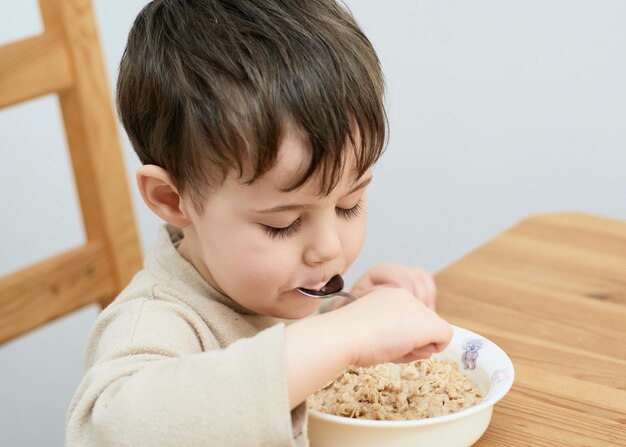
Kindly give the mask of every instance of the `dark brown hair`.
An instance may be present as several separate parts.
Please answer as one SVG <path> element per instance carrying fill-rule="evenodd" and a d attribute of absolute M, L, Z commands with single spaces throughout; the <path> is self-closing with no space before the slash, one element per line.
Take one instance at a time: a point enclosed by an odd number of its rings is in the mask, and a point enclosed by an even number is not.
<path fill-rule="evenodd" d="M 197 210 L 209 189 L 221 185 L 230 171 L 236 170 L 249 185 L 273 167 L 286 125 L 292 125 L 304 136 L 310 156 L 309 168 L 287 191 L 301 187 L 315 172 L 320 174 L 320 195 L 328 194 L 337 184 L 345 163 L 346 147 L 352 147 L 357 159 L 355 178 L 359 177 L 378 160 L 385 147 L 386 116 L 383 103 L 384 83 L 379 61 L 371 44 L 346 8 L 331 0 L 156 0 L 145 6 L 134 21 L 121 62 L 117 88 L 118 111 L 133 146 L 143 164 L 155 164 L 169 172 L 181 194 L 188 193 Z"/>

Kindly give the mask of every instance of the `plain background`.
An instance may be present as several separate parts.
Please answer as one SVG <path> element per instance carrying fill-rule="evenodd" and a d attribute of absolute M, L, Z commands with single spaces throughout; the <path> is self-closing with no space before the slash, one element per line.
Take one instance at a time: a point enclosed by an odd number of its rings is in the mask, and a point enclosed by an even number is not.
<path fill-rule="evenodd" d="M 365 248 L 347 278 L 349 283 L 375 262 L 394 261 L 415 264 L 436 272 L 525 217 L 535 213 L 575 210 L 626 220 L 626 2 L 618 0 L 512 0 L 350 1 L 346 2 L 378 50 L 387 79 L 390 132 L 389 148 L 375 171 L 375 180 L 370 189 L 370 220 Z M 35 261 L 80 244 L 84 237 L 55 97 L 47 97 L 0 112 L 0 274 L 6 274 Z M 62 446 L 66 408 L 81 377 L 85 341 L 98 309 L 89 308 L 0 347 L 0 446 Z M 94 1 L 111 89 L 117 76 L 117 67 L 132 20 L 146 1 Z M 36 1 L 0 0 L 0 42 L 36 34 L 41 30 Z M 160 223 L 143 204 L 134 184 L 134 171 L 139 163 L 120 129 L 143 249 L 151 247 Z"/>

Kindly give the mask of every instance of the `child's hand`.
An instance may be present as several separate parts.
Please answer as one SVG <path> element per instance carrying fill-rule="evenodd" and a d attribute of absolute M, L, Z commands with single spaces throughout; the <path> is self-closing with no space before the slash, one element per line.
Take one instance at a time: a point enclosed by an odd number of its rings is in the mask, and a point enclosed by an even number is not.
<path fill-rule="evenodd" d="M 357 281 L 351 290 L 352 294 L 359 297 L 381 288 L 391 287 L 407 289 L 409 291 L 431 309 L 435 310 L 436 292 L 436 287 L 432 275 L 425 271 L 418 268 L 399 264 L 384 263 L 377 265 L 368 271 L 360 278 Z"/>
<path fill-rule="evenodd" d="M 389 361 L 406 362 L 429 357 L 432 353 L 442 351 L 452 338 L 452 329 L 450 325 L 405 289 L 395 288 L 384 288 L 371 292 L 355 302 L 334 312 L 335 316 L 341 318 L 341 334 L 352 351 L 353 365 L 368 366 Z"/>
<path fill-rule="evenodd" d="M 285 354 L 290 404 L 293 409 L 311 394 L 325 385 L 349 365 L 368 366 L 390 361 L 407 362 L 430 357 L 432 353 L 440 351 L 446 347 L 452 336 L 452 327 L 404 288 L 380 288 L 347 305 L 334 311 L 302 319 L 285 328 Z"/>

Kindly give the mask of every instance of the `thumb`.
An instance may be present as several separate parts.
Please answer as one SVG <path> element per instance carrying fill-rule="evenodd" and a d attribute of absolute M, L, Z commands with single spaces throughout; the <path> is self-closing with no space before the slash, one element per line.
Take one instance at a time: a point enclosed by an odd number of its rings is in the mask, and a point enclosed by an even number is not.
<path fill-rule="evenodd" d="M 353 286 L 350 291 L 354 295 L 359 297 L 365 295 L 370 291 L 373 286 L 373 284 L 369 276 L 366 275 L 358 280 Z"/>
<path fill-rule="evenodd" d="M 395 360 L 395 362 L 400 363 L 408 363 L 417 360 L 421 360 L 430 358 L 433 354 L 439 352 L 441 349 L 435 344 L 432 343 L 425 346 L 419 347 L 404 355 L 398 359 Z"/>

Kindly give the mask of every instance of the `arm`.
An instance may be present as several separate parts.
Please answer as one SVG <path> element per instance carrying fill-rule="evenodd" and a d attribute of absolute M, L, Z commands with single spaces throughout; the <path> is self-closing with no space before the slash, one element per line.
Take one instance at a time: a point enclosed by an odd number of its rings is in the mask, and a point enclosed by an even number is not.
<path fill-rule="evenodd" d="M 285 331 L 285 351 L 290 407 L 294 408 L 312 394 L 338 375 L 345 368 L 352 363 L 352 353 L 345 341 L 341 339 L 342 333 L 339 327 L 342 319 L 337 317 L 337 312 L 329 312 L 301 320 L 287 327 Z"/>
<path fill-rule="evenodd" d="M 107 313 L 98 322 L 88 358 L 93 364 L 83 379 L 72 401 L 67 419 L 66 446 L 121 446 L 212 445 L 247 446 L 259 443 L 270 445 L 290 445 L 293 435 L 284 369 L 284 325 L 277 325 L 250 338 L 242 339 L 221 350 L 207 335 L 207 330 L 200 336 L 202 322 L 182 308 L 171 303 L 146 301 L 141 307 L 133 303 L 127 304 L 116 314 Z"/>

